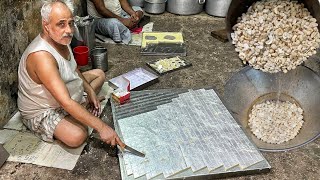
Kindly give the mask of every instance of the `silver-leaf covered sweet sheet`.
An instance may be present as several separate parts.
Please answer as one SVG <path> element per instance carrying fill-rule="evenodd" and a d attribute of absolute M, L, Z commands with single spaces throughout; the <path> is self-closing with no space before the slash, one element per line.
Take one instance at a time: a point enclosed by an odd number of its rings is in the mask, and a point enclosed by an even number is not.
<path fill-rule="evenodd" d="M 184 178 L 198 176 L 207 176 L 232 172 L 241 172 L 266 169 L 270 169 L 270 165 L 251 142 L 231 115 L 213 89 L 200 89 L 184 91 L 178 90 L 174 93 L 167 90 L 163 91 L 153 91 L 139 92 L 131 97 L 130 103 L 125 105 L 118 105 L 113 102 L 113 111 L 116 130 L 126 144 L 146 154 L 145 158 L 126 153 L 120 155 L 121 174 L 123 179 L 165 179 Z M 139 113 L 132 112 L 137 110 Z"/>

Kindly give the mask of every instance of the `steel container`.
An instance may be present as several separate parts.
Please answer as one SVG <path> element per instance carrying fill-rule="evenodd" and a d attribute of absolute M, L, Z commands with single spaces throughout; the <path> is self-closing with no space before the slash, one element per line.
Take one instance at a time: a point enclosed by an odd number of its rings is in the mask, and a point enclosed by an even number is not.
<path fill-rule="evenodd" d="M 213 16 L 224 17 L 226 16 L 231 2 L 233 0 L 206 0 L 205 9 L 206 13 Z"/>
<path fill-rule="evenodd" d="M 143 7 L 144 5 L 144 0 L 128 0 L 129 4 L 132 6 L 136 6 Z"/>
<path fill-rule="evenodd" d="M 166 4 L 167 0 L 145 0 L 144 4 L 144 8 L 145 12 L 152 14 L 160 14 L 165 12 Z"/>
<path fill-rule="evenodd" d="M 93 69 L 100 69 L 104 71 L 107 71 L 108 69 L 108 58 L 107 49 L 102 47 L 97 47 L 92 50 L 91 51 L 90 56 L 92 64 Z"/>
<path fill-rule="evenodd" d="M 167 11 L 174 14 L 183 15 L 188 15 L 197 14 L 203 11 L 204 3 L 205 5 L 206 0 L 169 0 L 167 3 Z"/>
<path fill-rule="evenodd" d="M 308 68 L 303 66 L 298 66 L 297 68 L 286 73 L 266 73 L 247 66 L 233 75 L 227 82 L 225 86 L 224 97 L 225 105 L 242 127 L 244 131 L 252 140 L 261 151 L 285 151 L 297 148 L 311 142 L 320 136 L 320 77 L 315 72 Z M 248 124 L 249 115 L 253 106 L 254 105 L 264 102 L 267 100 L 273 100 L 288 101 L 296 104 L 303 109 L 304 123 L 298 135 L 290 141 L 279 144 L 270 144 L 262 141 L 253 134 Z"/>

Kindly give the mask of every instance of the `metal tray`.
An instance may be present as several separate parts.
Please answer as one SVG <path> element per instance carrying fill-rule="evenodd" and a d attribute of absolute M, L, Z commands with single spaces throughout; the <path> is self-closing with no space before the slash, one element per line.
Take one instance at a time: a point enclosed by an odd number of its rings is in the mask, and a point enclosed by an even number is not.
<path fill-rule="evenodd" d="M 192 66 L 192 63 L 188 62 L 180 57 L 178 56 L 176 57 L 174 57 L 162 59 L 153 60 L 146 63 L 148 67 L 149 67 L 158 74 L 161 75 L 167 74 L 167 73 L 175 71 L 181 69 L 186 68 Z M 173 67 L 169 69 L 165 70 L 162 71 L 155 67 L 157 62 L 164 61 L 168 62 L 166 63 L 171 63 L 169 62 L 174 58 L 179 58 L 180 61 L 183 61 L 183 63 L 176 62 L 178 63 L 175 64 L 180 66 L 176 67 Z"/>

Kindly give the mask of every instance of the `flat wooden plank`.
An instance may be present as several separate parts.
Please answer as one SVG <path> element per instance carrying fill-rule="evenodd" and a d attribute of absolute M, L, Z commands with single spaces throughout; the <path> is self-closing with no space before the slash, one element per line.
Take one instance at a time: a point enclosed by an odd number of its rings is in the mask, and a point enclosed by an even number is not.
<path fill-rule="evenodd" d="M 222 29 L 220 30 L 216 30 L 211 32 L 211 36 L 217 39 L 222 42 L 227 42 L 228 40 L 227 32 L 226 29 Z"/>

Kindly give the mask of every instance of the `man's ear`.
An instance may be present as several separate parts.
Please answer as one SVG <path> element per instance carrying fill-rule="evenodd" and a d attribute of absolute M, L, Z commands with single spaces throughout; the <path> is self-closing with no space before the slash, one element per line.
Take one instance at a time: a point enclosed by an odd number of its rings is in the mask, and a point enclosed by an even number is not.
<path fill-rule="evenodd" d="M 48 31 L 48 23 L 44 20 L 42 20 L 42 25 L 44 28 L 44 30 Z"/>

